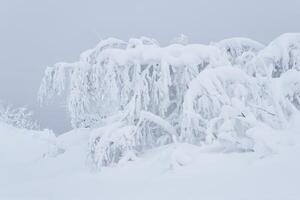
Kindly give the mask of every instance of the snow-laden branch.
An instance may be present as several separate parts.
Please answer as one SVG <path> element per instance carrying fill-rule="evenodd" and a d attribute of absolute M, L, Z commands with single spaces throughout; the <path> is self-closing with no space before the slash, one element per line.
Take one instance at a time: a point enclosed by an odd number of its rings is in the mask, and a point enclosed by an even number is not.
<path fill-rule="evenodd" d="M 141 120 L 147 120 L 153 122 L 158 125 L 164 128 L 171 136 L 174 142 L 178 141 L 177 140 L 177 134 L 176 130 L 170 123 L 158 116 L 153 114 L 153 113 L 148 112 L 144 111 L 141 111 Z"/>

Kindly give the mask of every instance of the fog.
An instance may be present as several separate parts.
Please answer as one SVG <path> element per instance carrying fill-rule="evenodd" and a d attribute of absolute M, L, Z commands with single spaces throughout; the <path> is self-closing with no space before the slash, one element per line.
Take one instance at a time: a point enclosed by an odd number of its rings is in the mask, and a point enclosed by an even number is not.
<path fill-rule="evenodd" d="M 216 41 L 230 37 L 248 37 L 263 43 L 267 43 L 284 32 L 299 32 L 300 0 L 253 0 L 249 1 L 233 0 L 218 1 L 214 0 L 192 0 L 178 1 L 174 0 L 166 1 L 158 0 L 146 1 L 138 0 L 132 1 L 128 0 L 124 1 L 60 0 L 0 0 L 0 99 L 17 106 L 26 105 L 35 112 L 35 118 L 39 120 L 43 128 L 49 127 L 59 134 L 70 128 L 64 102 L 55 102 L 49 106 L 41 108 L 37 103 L 36 96 L 45 67 L 60 61 L 76 61 L 81 52 L 96 45 L 102 39 L 108 37 L 115 37 L 126 40 L 132 37 L 146 36 L 155 38 L 163 45 L 167 45 L 178 34 L 183 33 L 189 37 L 190 42 L 207 44 L 211 41 Z"/>

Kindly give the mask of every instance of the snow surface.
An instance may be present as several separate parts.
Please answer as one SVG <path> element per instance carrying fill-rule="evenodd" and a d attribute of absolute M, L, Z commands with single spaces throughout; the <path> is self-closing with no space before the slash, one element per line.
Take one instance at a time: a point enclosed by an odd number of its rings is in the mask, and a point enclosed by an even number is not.
<path fill-rule="evenodd" d="M 112 167 L 103 167 L 100 172 L 94 170 L 89 166 L 87 154 L 91 131 L 87 129 L 78 129 L 64 134 L 56 138 L 47 131 L 37 132 L 18 129 L 0 123 L 0 199 L 7 200 L 64 200 L 107 199 L 111 200 L 122 199 L 140 200 L 167 199 L 190 199 L 221 200 L 227 199 L 234 200 L 298 200 L 300 196 L 299 186 L 300 182 L 300 140 L 299 117 L 289 124 L 289 128 L 285 131 L 275 131 L 262 126 L 255 129 L 256 134 L 264 139 L 261 145 L 268 146 L 271 151 L 267 152 L 224 153 L 217 144 L 202 147 L 181 143 L 168 145 L 150 150 L 143 155 L 130 161 L 124 161 Z M 53 156 L 48 152 L 53 150 L 54 146 L 58 146 L 58 155 Z"/>

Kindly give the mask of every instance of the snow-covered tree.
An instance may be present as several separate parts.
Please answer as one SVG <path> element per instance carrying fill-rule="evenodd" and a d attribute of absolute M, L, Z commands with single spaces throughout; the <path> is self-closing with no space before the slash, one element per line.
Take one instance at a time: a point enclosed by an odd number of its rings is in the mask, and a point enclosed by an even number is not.
<path fill-rule="evenodd" d="M 67 98 L 68 111 L 71 117 L 71 123 L 74 128 L 93 128 L 93 133 L 90 140 L 90 151 L 89 158 L 97 167 L 106 166 L 118 162 L 123 159 L 133 159 L 135 155 L 151 148 L 170 143 L 179 142 L 187 142 L 199 145 L 212 142 L 219 142 L 229 150 L 253 151 L 255 140 L 248 131 L 260 123 L 275 128 L 283 128 L 293 115 L 299 112 L 299 99 L 298 52 L 297 48 L 299 35 L 285 35 L 276 40 L 266 47 L 259 43 L 249 39 L 241 38 L 233 38 L 209 45 L 191 44 L 174 44 L 161 48 L 156 40 L 144 37 L 137 39 L 131 39 L 127 42 L 112 38 L 100 42 L 96 47 L 81 54 L 79 61 L 74 63 L 60 63 L 47 68 L 39 92 L 39 99 L 41 103 L 45 103 L 55 95 L 66 94 Z M 281 54 L 274 50 L 278 48 L 274 43 L 282 38 L 288 38 L 289 44 Z M 279 76 L 273 74 L 279 60 L 286 60 L 278 63 L 284 69 Z M 273 51 L 277 52 L 273 57 L 269 57 Z"/>

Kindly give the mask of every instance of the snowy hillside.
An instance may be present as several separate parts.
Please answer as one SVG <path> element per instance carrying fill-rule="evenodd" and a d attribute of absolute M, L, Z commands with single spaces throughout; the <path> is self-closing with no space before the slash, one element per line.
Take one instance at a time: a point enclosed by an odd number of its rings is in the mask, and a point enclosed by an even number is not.
<path fill-rule="evenodd" d="M 74 130 L 56 137 L 50 130 L 34 131 L 10 125 L 4 120 L 0 121 L 0 199 L 75 199 L 168 199 L 245 200 L 295 200 L 300 198 L 300 159 L 300 34 L 283 34 L 266 46 L 247 38 L 226 39 L 209 45 L 188 44 L 187 39 L 174 41 L 170 46 L 161 47 L 156 40 L 148 38 L 131 39 L 127 42 L 112 38 L 100 42 L 96 47 L 81 54 L 79 61 L 74 63 L 59 63 L 46 69 L 40 88 L 38 98 L 43 106 L 57 95 L 66 97 L 67 110 Z"/>

